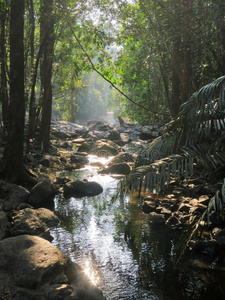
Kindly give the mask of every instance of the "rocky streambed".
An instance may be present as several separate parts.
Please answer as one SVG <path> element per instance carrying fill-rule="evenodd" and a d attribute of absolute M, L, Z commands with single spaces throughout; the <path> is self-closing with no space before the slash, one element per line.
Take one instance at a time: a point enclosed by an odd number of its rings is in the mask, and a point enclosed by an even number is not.
<path fill-rule="evenodd" d="M 219 296 L 223 295 L 223 272 L 218 276 L 214 273 L 223 270 L 224 233 L 220 228 L 204 232 L 202 240 L 190 244 L 194 251 L 185 255 L 181 267 L 174 268 L 180 254 L 175 248 L 182 232 L 187 231 L 188 226 L 206 210 L 210 198 L 218 187 L 200 181 L 183 186 L 173 185 L 167 195 L 145 194 L 141 198 L 137 195 L 116 198 L 116 187 L 120 177 L 129 173 L 138 149 L 142 149 L 149 142 L 162 133 L 162 128 L 150 125 L 141 127 L 133 124 L 124 124 L 115 128 L 101 121 L 90 121 L 86 126 L 65 122 L 52 123 L 51 150 L 50 154 L 42 154 L 39 143 L 34 140 L 31 144 L 31 151 L 25 158 L 27 166 L 37 174 L 39 183 L 32 188 L 20 186 L 0 181 L 0 294 L 3 299 L 99 299 L 199 299 L 211 299 L 218 283 L 221 289 L 215 293 Z M 205 226 L 204 221 L 199 228 L 204 231 Z"/>

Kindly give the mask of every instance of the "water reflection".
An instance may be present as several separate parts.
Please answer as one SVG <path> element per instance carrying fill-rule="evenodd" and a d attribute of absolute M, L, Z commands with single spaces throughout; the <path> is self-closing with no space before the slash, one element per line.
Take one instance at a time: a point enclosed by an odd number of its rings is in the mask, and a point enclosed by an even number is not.
<path fill-rule="evenodd" d="M 91 261 L 87 260 L 85 263 L 84 271 L 85 273 L 94 285 L 97 285 L 98 284 L 100 279 L 97 271 L 94 269 L 92 264 Z"/>
<path fill-rule="evenodd" d="M 55 210 L 61 220 L 60 226 L 52 231 L 54 238 L 53 243 L 84 269 L 93 283 L 99 285 L 108 300 L 119 300 L 184 299 L 212 299 L 215 295 L 215 282 L 209 288 L 208 281 L 213 278 L 185 267 L 185 264 L 180 265 L 178 269 L 174 269 L 174 264 L 176 257 L 175 245 L 178 237 L 178 232 L 171 232 L 164 224 L 160 218 L 154 218 L 141 212 L 140 202 L 135 196 L 120 198 L 115 201 L 116 189 L 118 180 L 106 175 L 98 175 L 96 171 L 92 169 L 93 176 L 91 180 L 99 182 L 104 190 L 102 194 L 94 197 L 72 198 L 66 200 L 58 196 L 55 200 Z M 84 179 L 91 169 L 82 169 L 71 175 L 77 179 Z"/>

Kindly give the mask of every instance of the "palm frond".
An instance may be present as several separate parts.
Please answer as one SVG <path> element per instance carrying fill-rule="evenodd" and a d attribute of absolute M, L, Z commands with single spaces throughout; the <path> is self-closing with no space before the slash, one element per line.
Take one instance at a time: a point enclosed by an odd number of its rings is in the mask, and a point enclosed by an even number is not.
<path fill-rule="evenodd" d="M 189 178 L 193 171 L 193 161 L 195 160 L 203 165 L 214 169 L 225 166 L 225 142 L 221 142 L 225 140 L 225 99 L 224 95 L 225 91 L 225 76 L 222 76 L 211 83 L 203 87 L 191 96 L 190 99 L 181 106 L 178 116 L 171 122 L 167 126 L 165 133 L 147 146 L 139 155 L 136 161 L 134 169 L 122 184 L 123 188 L 128 187 L 132 190 L 141 188 L 148 189 L 156 188 L 157 190 L 164 191 L 166 186 L 168 186 L 172 177 L 179 181 Z"/>

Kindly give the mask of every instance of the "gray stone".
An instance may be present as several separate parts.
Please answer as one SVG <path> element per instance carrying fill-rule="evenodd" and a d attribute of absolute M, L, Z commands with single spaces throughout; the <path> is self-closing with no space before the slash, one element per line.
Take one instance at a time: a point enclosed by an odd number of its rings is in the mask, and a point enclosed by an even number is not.
<path fill-rule="evenodd" d="M 141 132 L 139 136 L 140 139 L 143 140 L 147 140 L 152 139 L 152 134 L 149 132 Z"/>
<path fill-rule="evenodd" d="M 124 143 L 128 143 L 131 142 L 131 138 L 130 138 L 129 134 L 125 133 L 120 133 L 120 137 L 121 139 Z"/>
<path fill-rule="evenodd" d="M 32 208 L 32 206 L 27 203 L 20 203 L 17 208 L 17 210 L 21 210 L 27 208 Z"/>
<path fill-rule="evenodd" d="M 168 216 L 172 214 L 171 210 L 168 209 L 164 207 L 163 206 L 160 213 L 166 216 Z"/>
<path fill-rule="evenodd" d="M 64 196 L 67 197 L 76 197 L 93 196 L 101 194 L 103 191 L 103 189 L 101 185 L 96 182 L 92 181 L 93 182 L 83 181 L 74 181 L 76 182 L 71 182 L 67 183 L 64 187 Z"/>
<path fill-rule="evenodd" d="M 116 130 L 112 130 L 105 132 L 104 137 L 104 138 L 112 141 L 119 140 L 120 138 L 120 133 Z"/>
<path fill-rule="evenodd" d="M 200 216 L 203 212 L 204 214 L 204 212 L 207 208 L 207 206 L 206 205 L 198 204 L 198 206 L 191 208 L 190 213 L 192 213 L 196 215 L 196 214 L 200 214 Z"/>
<path fill-rule="evenodd" d="M 179 220 L 175 215 L 171 215 L 166 222 L 166 224 L 174 225 L 178 225 L 179 224 Z"/>
<path fill-rule="evenodd" d="M 84 154 L 82 153 L 77 152 L 79 153 L 75 153 L 71 155 L 70 160 L 71 162 L 76 164 L 76 165 L 81 167 L 87 164 L 88 164 L 89 161 L 86 155 L 82 155 Z"/>
<path fill-rule="evenodd" d="M 87 141 L 89 142 L 84 142 L 78 149 L 79 152 L 88 152 L 89 153 L 93 145 L 93 142 Z"/>
<path fill-rule="evenodd" d="M 48 158 L 44 157 L 40 160 L 39 164 L 40 163 L 42 166 L 49 167 L 50 167 L 50 160 Z"/>
<path fill-rule="evenodd" d="M 155 138 L 159 136 L 159 135 L 158 131 L 152 131 L 152 133 L 151 133 L 153 138 Z"/>
<path fill-rule="evenodd" d="M 121 152 L 112 159 L 107 163 L 107 166 L 110 166 L 114 164 L 128 162 L 134 162 L 134 156 L 132 154 L 125 152 Z"/>
<path fill-rule="evenodd" d="M 6 236 L 8 232 L 10 227 L 10 222 L 9 224 L 8 218 L 6 213 L 2 211 L 0 211 L 0 240 L 4 239 Z"/>
<path fill-rule="evenodd" d="M 207 195 L 201 195 L 199 198 L 199 203 L 200 203 L 204 205 L 208 205 L 209 201 L 209 196 Z"/>
<path fill-rule="evenodd" d="M 118 153 L 123 151 L 121 147 L 120 147 L 115 143 L 113 141 L 102 139 L 103 140 L 96 141 L 92 148 L 90 152 L 92 154 L 94 154 L 101 157 L 108 157 L 113 155 L 117 155 Z"/>
<path fill-rule="evenodd" d="M 93 167 L 103 168 L 104 166 L 105 165 L 100 162 L 93 162 L 89 164 Z"/>
<path fill-rule="evenodd" d="M 103 300 L 102 292 L 96 287 L 92 285 L 83 271 L 77 264 L 73 262 L 49 242 L 39 237 L 24 235 L 8 238 L 0 241 L 0 295 L 10 295 L 11 298 L 5 298 L 16 300 L 46 300 L 50 299 L 59 300 L 71 299 L 76 300 L 82 299 L 93 300 Z M 77 297 L 82 294 L 85 298 Z"/>
<path fill-rule="evenodd" d="M 32 188 L 30 192 L 30 195 L 27 201 L 30 205 L 36 208 L 41 207 L 48 207 L 54 205 L 54 200 L 53 202 L 54 197 L 56 194 L 56 190 L 54 186 L 54 185 L 47 181 L 41 181 Z"/>
<path fill-rule="evenodd" d="M 156 204 L 154 200 L 147 200 L 146 202 L 145 200 L 142 206 L 142 211 L 147 214 L 148 214 L 155 211 L 156 209 Z"/>
<path fill-rule="evenodd" d="M 130 173 L 130 168 L 128 164 L 126 163 L 116 163 L 118 164 L 113 164 L 111 165 L 107 168 L 105 168 L 99 171 L 98 173 L 103 174 L 113 174 L 126 175 Z"/>
<path fill-rule="evenodd" d="M 83 138 L 78 138 L 73 140 L 72 139 L 72 143 L 79 144 L 83 144 L 86 140 Z"/>
<path fill-rule="evenodd" d="M 15 184 L 7 183 L 2 180 L 0 180 L 0 192 L 2 196 L 1 198 L 2 209 L 5 211 L 10 211 L 17 208 L 20 203 L 26 202 L 26 201 L 30 194 L 29 191 L 28 191 L 24 188 Z"/>
<path fill-rule="evenodd" d="M 13 217 L 12 228 L 10 231 L 11 235 L 15 236 L 23 234 L 35 235 L 39 235 L 41 233 L 45 232 L 50 228 L 54 227 L 58 225 L 59 221 L 58 217 L 52 212 L 50 210 L 43 208 L 36 209 L 26 208 L 25 209 L 18 211 Z"/>
<path fill-rule="evenodd" d="M 54 183 L 56 184 L 60 184 L 61 185 L 65 184 L 71 180 L 67 177 L 62 177 L 60 176 L 56 178 Z"/>
<path fill-rule="evenodd" d="M 191 245 L 192 249 L 195 253 L 204 255 L 205 256 L 214 257 L 218 256 L 219 252 L 219 243 L 215 240 L 208 240 L 210 241 L 204 240 L 199 240 L 195 242 L 192 241 L 190 245 Z"/>
<path fill-rule="evenodd" d="M 67 163 L 67 159 L 65 157 L 61 156 L 60 159 L 61 163 L 66 164 Z"/>
<path fill-rule="evenodd" d="M 68 138 L 70 138 L 70 135 L 65 132 L 61 131 L 63 132 L 57 131 L 56 132 L 52 132 L 52 135 L 59 139 L 66 140 Z"/>
<path fill-rule="evenodd" d="M 191 205 L 183 203 L 181 203 L 178 210 L 181 212 L 185 212 L 185 213 L 189 214 L 192 207 Z"/>

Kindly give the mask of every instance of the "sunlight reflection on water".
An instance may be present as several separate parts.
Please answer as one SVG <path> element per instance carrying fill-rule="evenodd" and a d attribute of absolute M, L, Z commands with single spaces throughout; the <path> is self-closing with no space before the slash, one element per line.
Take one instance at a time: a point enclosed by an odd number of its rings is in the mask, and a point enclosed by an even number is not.
<path fill-rule="evenodd" d="M 98 285 L 100 278 L 98 273 L 97 270 L 94 269 L 92 263 L 88 260 L 87 260 L 84 265 L 85 265 L 84 270 L 85 273 L 94 285 Z"/>
<path fill-rule="evenodd" d="M 152 300 L 185 299 L 187 282 L 195 296 L 203 287 L 195 285 L 194 277 L 186 276 L 186 270 L 174 270 L 173 265 L 176 257 L 175 242 L 171 236 L 171 232 L 167 235 L 167 229 L 160 223 L 154 223 L 152 216 L 143 214 L 141 208 L 141 200 L 133 195 L 112 200 L 117 193 L 118 180 L 108 175 L 98 175 L 96 168 L 85 166 L 86 167 L 69 174 L 72 180 L 84 180 L 90 171 L 94 174 L 90 181 L 95 181 L 101 184 L 103 188 L 103 193 L 94 197 L 71 198 L 66 200 L 59 196 L 55 197 L 55 211 L 61 221 L 58 227 L 50 231 L 54 238 L 53 244 L 60 249 L 74 261 L 80 265 L 92 282 L 100 287 L 108 300 Z M 100 162 L 105 164 L 110 158 L 100 158 L 91 155 L 89 158 L 90 162 Z M 184 282 L 180 283 L 182 276 Z M 191 297 L 187 299 L 199 299 Z"/>

